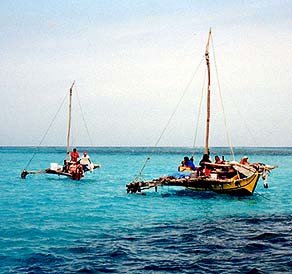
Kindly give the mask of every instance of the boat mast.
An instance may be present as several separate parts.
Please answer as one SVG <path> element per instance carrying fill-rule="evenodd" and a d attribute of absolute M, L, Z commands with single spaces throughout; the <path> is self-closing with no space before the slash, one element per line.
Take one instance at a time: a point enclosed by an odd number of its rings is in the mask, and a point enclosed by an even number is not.
<path fill-rule="evenodd" d="M 209 52 L 209 45 L 211 37 L 211 29 L 210 27 L 208 39 L 206 47 L 205 56 L 207 66 L 208 74 L 208 80 L 207 99 L 207 114 L 206 127 L 206 131 L 205 148 L 205 153 L 208 154 L 209 154 L 209 136 L 210 118 L 210 80 L 210 71 Z"/>
<path fill-rule="evenodd" d="M 70 88 L 69 99 L 69 103 L 68 120 L 68 124 L 67 141 L 66 157 L 66 161 L 70 160 L 69 159 L 70 147 L 70 141 L 71 125 L 71 111 L 72 99 L 72 95 L 73 87 L 75 83 L 75 81 L 74 80 Z"/>

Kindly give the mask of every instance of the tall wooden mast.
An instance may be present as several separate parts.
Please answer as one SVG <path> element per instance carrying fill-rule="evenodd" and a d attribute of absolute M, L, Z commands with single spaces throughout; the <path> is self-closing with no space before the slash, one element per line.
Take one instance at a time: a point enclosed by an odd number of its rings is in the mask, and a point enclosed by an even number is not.
<path fill-rule="evenodd" d="M 209 154 L 209 136 L 210 118 L 210 84 L 211 80 L 210 77 L 210 71 L 209 52 L 209 47 L 211 36 L 211 27 L 209 31 L 208 39 L 206 47 L 205 56 L 207 67 L 208 74 L 208 78 L 207 97 L 207 111 L 206 126 L 206 130 L 205 149 L 205 153 L 208 154 Z"/>
<path fill-rule="evenodd" d="M 70 142 L 71 126 L 71 115 L 72 101 L 72 97 L 73 87 L 75 83 L 75 81 L 74 80 L 70 88 L 69 100 L 69 104 L 68 119 L 68 124 L 67 141 L 66 158 L 67 162 L 69 160 L 70 146 Z"/>

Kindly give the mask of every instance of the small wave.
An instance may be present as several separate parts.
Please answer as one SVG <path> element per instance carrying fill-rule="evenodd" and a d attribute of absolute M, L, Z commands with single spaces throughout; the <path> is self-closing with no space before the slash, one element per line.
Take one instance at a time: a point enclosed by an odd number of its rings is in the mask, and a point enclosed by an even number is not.
<path fill-rule="evenodd" d="M 144 267 L 143 270 L 148 271 L 164 271 L 178 273 L 182 272 L 183 270 L 182 268 L 176 265 L 167 264 L 165 265 L 162 263 L 158 263 L 160 264 L 151 264 Z"/>
<path fill-rule="evenodd" d="M 246 273 L 247 274 L 263 274 L 266 273 L 256 268 L 253 268 Z"/>
<path fill-rule="evenodd" d="M 77 272 L 75 273 L 86 273 L 91 274 L 96 273 L 96 271 L 93 267 L 89 266 L 84 266 L 79 269 L 75 271 Z"/>
<path fill-rule="evenodd" d="M 122 248 L 117 248 L 110 253 L 110 257 L 117 257 L 121 258 L 122 257 L 127 257 L 128 255 L 128 253 Z"/>
<path fill-rule="evenodd" d="M 243 251 L 243 252 L 251 254 L 254 253 L 262 252 L 263 251 L 267 251 L 270 247 L 269 245 L 261 243 L 249 243 L 242 249 Z"/>
<path fill-rule="evenodd" d="M 281 233 L 280 235 L 275 233 L 267 232 L 263 232 L 265 233 L 262 233 L 258 235 L 254 236 L 249 239 L 254 240 L 273 240 L 279 238 L 279 237 L 282 238 Z"/>
<path fill-rule="evenodd" d="M 93 249 L 87 246 L 72 246 L 74 247 L 69 247 L 67 250 L 67 252 L 71 253 L 80 254 L 85 253 L 87 254 L 93 252 Z"/>

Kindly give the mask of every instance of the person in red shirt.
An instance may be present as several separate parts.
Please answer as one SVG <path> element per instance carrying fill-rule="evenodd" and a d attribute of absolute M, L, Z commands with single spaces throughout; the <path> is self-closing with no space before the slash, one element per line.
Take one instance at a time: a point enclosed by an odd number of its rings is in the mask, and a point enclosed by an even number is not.
<path fill-rule="evenodd" d="M 240 162 L 240 164 L 245 165 L 250 165 L 250 163 L 248 161 L 248 156 L 243 156 Z"/>
<path fill-rule="evenodd" d="M 73 162 L 77 162 L 79 157 L 79 153 L 78 153 L 76 148 L 74 148 L 70 155 L 71 155 L 71 161 Z"/>
<path fill-rule="evenodd" d="M 221 160 L 219 156 L 217 154 L 215 157 L 215 163 L 218 164 L 223 164 L 224 162 L 225 161 Z"/>

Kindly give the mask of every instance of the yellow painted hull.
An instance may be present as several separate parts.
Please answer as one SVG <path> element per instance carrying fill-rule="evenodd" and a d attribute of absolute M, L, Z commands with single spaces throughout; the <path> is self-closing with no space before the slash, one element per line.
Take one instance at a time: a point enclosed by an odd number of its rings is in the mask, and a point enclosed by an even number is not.
<path fill-rule="evenodd" d="M 226 194 L 238 196 L 249 196 L 253 195 L 259 179 L 260 175 L 257 171 L 250 176 L 242 179 L 232 178 L 234 179 L 218 179 L 210 177 L 200 176 L 199 177 L 183 178 L 178 179 L 171 177 L 164 177 L 150 181 L 146 181 L 132 182 L 127 185 L 127 193 L 138 193 L 145 189 L 156 188 L 156 190 L 158 186 L 180 186 L 189 189 L 197 191 L 211 191 L 222 194 Z"/>
<path fill-rule="evenodd" d="M 249 196 L 253 195 L 255 189 L 260 176 L 258 172 L 254 173 L 254 174 L 247 178 L 234 180 L 223 181 L 217 180 L 203 179 L 189 184 L 188 189 L 199 191 L 205 191 L 207 190 L 222 194 L 227 194 L 239 196 Z"/>

